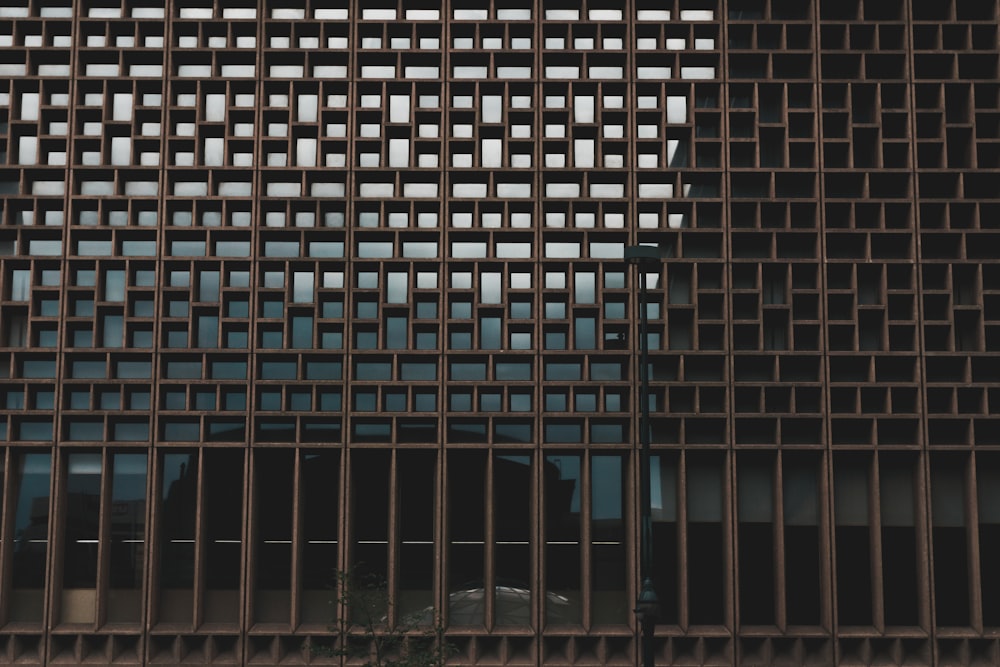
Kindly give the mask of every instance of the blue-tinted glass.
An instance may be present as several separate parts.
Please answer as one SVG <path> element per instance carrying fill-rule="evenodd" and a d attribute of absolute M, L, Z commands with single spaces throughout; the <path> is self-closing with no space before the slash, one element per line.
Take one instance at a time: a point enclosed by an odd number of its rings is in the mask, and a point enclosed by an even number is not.
<path fill-rule="evenodd" d="M 356 331 L 354 334 L 354 350 L 378 350 L 378 332 L 374 331 Z"/>
<path fill-rule="evenodd" d="M 56 330 L 42 329 L 37 331 L 36 335 L 37 337 L 37 346 L 43 348 L 55 348 L 58 344 L 58 335 Z"/>
<path fill-rule="evenodd" d="M 262 301 L 262 317 L 269 318 L 283 318 L 285 311 L 284 302 L 278 299 L 268 299 Z"/>
<path fill-rule="evenodd" d="M 451 331 L 449 337 L 449 348 L 453 350 L 463 350 L 472 349 L 472 333 L 465 331 Z"/>
<path fill-rule="evenodd" d="M 260 374 L 261 379 L 296 379 L 296 363 L 293 361 L 282 362 L 274 361 L 263 361 L 260 366 L 261 371 Z"/>
<path fill-rule="evenodd" d="M 194 393 L 194 406 L 196 410 L 214 410 L 216 397 L 214 391 L 198 391 Z"/>
<path fill-rule="evenodd" d="M 319 409 L 326 411 L 337 411 L 341 410 L 341 394 L 338 392 L 332 392 L 327 391 L 319 393 Z"/>
<path fill-rule="evenodd" d="M 65 550 L 63 585 L 68 588 L 92 588 L 96 587 L 102 463 L 100 453 L 71 453 L 67 458 L 66 494 L 69 500 L 67 506 L 69 514 L 67 518 L 64 540 Z M 92 440 L 86 433 L 74 433 L 76 426 L 86 426 L 78 423 L 70 423 L 70 438 Z M 103 423 L 96 422 L 97 431 L 102 431 Z"/>
<path fill-rule="evenodd" d="M 503 402 L 502 399 L 502 394 L 498 392 L 482 392 L 480 395 L 480 411 L 501 411 Z"/>
<path fill-rule="evenodd" d="M 151 403 L 151 394 L 147 391 L 133 391 L 128 396 L 128 409 L 135 410 L 149 410 Z"/>
<path fill-rule="evenodd" d="M 182 300 L 176 299 L 168 302 L 168 311 L 167 315 L 170 317 L 187 317 L 189 312 L 189 305 L 187 300 Z"/>
<path fill-rule="evenodd" d="M 39 390 L 34 392 L 33 399 L 34 408 L 41 410 L 50 410 L 54 408 L 54 400 L 55 392 L 51 390 Z"/>
<path fill-rule="evenodd" d="M 589 317 L 576 317 L 574 321 L 574 347 L 577 349 L 596 349 L 596 323 L 595 318 Z"/>
<path fill-rule="evenodd" d="M 419 319 L 433 319 L 437 317 L 437 303 L 432 301 L 418 301 L 416 305 L 416 317 Z"/>
<path fill-rule="evenodd" d="M 136 299 L 133 303 L 132 314 L 136 317 L 153 317 L 154 313 L 154 302 L 150 299 Z"/>
<path fill-rule="evenodd" d="M 337 380 L 342 379 L 342 363 L 338 361 L 307 361 L 305 364 L 305 378 L 308 380 Z"/>
<path fill-rule="evenodd" d="M 283 332 L 280 330 L 269 330 L 265 329 L 260 332 L 261 340 L 261 347 L 267 349 L 280 349 L 283 345 Z"/>
<path fill-rule="evenodd" d="M 407 331 L 408 318 L 404 316 L 399 316 L 395 317 L 386 317 L 386 345 L 387 349 L 406 349 L 408 340 Z"/>
<path fill-rule="evenodd" d="M 39 301 L 40 315 L 47 317 L 51 317 L 58 316 L 60 312 L 59 301 L 55 299 L 42 299 Z"/>
<path fill-rule="evenodd" d="M 219 319 L 217 316 L 199 316 L 197 319 L 197 347 L 206 348 L 212 348 L 217 347 Z"/>
<path fill-rule="evenodd" d="M 509 397 L 510 412 L 529 412 L 532 408 L 532 398 L 530 393 L 524 392 L 514 392 L 512 391 Z"/>
<path fill-rule="evenodd" d="M 596 411 L 597 407 L 597 398 L 596 393 L 586 392 L 581 392 L 576 394 L 576 409 L 580 411 Z"/>
<path fill-rule="evenodd" d="M 322 304 L 322 318 L 335 319 L 343 318 L 344 314 L 343 303 L 340 301 L 327 301 Z"/>
<path fill-rule="evenodd" d="M 404 412 L 407 408 L 407 396 L 406 392 L 389 391 L 385 393 L 383 401 L 385 410 L 392 412 Z"/>
<path fill-rule="evenodd" d="M 258 406 L 259 409 L 269 411 L 276 411 L 281 409 L 281 395 L 279 391 L 262 391 L 259 397 Z"/>
<path fill-rule="evenodd" d="M 414 409 L 419 412 L 432 412 L 437 410 L 437 394 L 433 392 L 416 392 L 414 399 Z"/>
<path fill-rule="evenodd" d="M 227 309 L 227 316 L 235 318 L 245 318 L 249 316 L 249 302 L 244 300 L 233 300 L 228 302 Z"/>
<path fill-rule="evenodd" d="M 171 410 L 182 410 L 186 408 L 185 394 L 183 390 L 167 390 L 163 392 L 163 397 L 164 409 Z"/>
<path fill-rule="evenodd" d="M 308 316 L 296 316 L 292 318 L 292 347 L 298 349 L 311 349 L 313 346 L 313 318 Z"/>
<path fill-rule="evenodd" d="M 472 393 L 454 392 L 449 396 L 449 409 L 452 411 L 472 411 Z"/>
<path fill-rule="evenodd" d="M 510 305 L 510 317 L 514 319 L 526 319 L 531 317 L 531 302 L 525 301 L 513 301 Z"/>
<path fill-rule="evenodd" d="M 354 409 L 361 411 L 375 411 L 377 408 L 377 394 L 373 391 L 356 391 L 354 397 Z"/>
<path fill-rule="evenodd" d="M 545 397 L 545 411 L 563 412 L 567 410 L 568 402 L 566 393 L 556 392 L 546 392 Z"/>
<path fill-rule="evenodd" d="M 170 348 L 186 348 L 187 346 L 188 336 L 187 331 L 179 330 L 181 331 L 175 331 L 171 330 L 167 332 L 166 346 Z"/>
<path fill-rule="evenodd" d="M 241 350 L 246 348 L 250 342 L 250 337 L 246 331 L 234 331 L 226 331 L 226 347 L 232 350 Z"/>
<path fill-rule="evenodd" d="M 238 391 L 226 391 L 223 395 L 223 410 L 238 411 L 245 410 L 247 406 L 246 391 L 240 390 Z"/>
<path fill-rule="evenodd" d="M 12 557 L 12 567 L 11 586 L 15 589 L 38 591 L 30 594 L 32 598 L 38 597 L 38 605 L 12 605 L 10 610 L 11 620 L 41 621 L 41 598 L 45 580 L 45 567 L 47 551 L 48 507 L 50 488 L 50 455 L 46 453 L 34 454 L 24 454 L 20 460 L 14 482 L 16 498 L 14 516 L 13 537 L 15 544 L 20 545 Z"/>

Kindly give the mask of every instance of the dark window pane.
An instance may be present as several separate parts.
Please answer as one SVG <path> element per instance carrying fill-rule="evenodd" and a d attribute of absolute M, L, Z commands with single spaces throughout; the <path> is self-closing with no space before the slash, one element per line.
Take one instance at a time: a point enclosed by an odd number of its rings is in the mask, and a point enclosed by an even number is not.
<path fill-rule="evenodd" d="M 68 456 L 66 490 L 67 494 L 66 511 L 65 556 L 63 578 L 63 588 L 96 588 L 98 541 L 100 530 L 100 504 L 102 463 L 100 453 L 75 453 Z M 67 620 L 66 613 L 70 610 L 64 610 L 62 619 Z M 92 621 L 93 612 L 91 608 L 89 616 Z"/>
<path fill-rule="evenodd" d="M 935 612 L 938 625 L 965 626 L 969 624 L 969 600 L 968 557 L 965 506 L 965 472 L 961 461 L 950 459 L 932 460 L 931 471 L 932 535 Z"/>
<path fill-rule="evenodd" d="M 917 541 L 915 525 L 913 470 L 912 461 L 881 457 L 879 470 L 880 486 L 882 538 L 882 566 L 884 593 L 885 622 L 889 625 L 917 626 L 919 622 L 918 580 L 917 575 Z"/>
<path fill-rule="evenodd" d="M 820 558 L 818 460 L 811 458 L 802 458 L 786 455 L 784 459 L 783 490 L 786 588 L 786 610 L 788 623 L 792 625 L 818 625 L 820 621 Z"/>
<path fill-rule="evenodd" d="M 239 615 L 239 590 L 242 579 L 243 481 L 243 451 L 230 449 L 207 449 L 203 451 L 204 463 L 203 493 L 204 497 L 202 528 L 204 536 L 205 562 L 205 620 L 209 622 L 235 622 Z"/>
<path fill-rule="evenodd" d="M 146 550 L 146 537 L 145 524 L 147 455 L 143 453 L 117 453 L 112 456 L 111 527 L 109 586 L 114 592 L 109 596 L 108 621 L 113 622 L 136 622 L 140 617 L 141 596 L 143 573 L 143 561 Z"/>
<path fill-rule="evenodd" d="M 737 479 L 738 505 L 739 607 L 741 625 L 761 625 L 774 623 L 774 521 L 773 457 L 769 455 L 743 455 L 738 458 Z"/>
<path fill-rule="evenodd" d="M 870 535 L 869 514 L 870 474 L 868 461 L 864 459 L 845 458 L 834 462 L 835 547 L 837 592 L 836 606 L 839 623 L 843 625 L 868 625 L 872 623 Z"/>
<path fill-rule="evenodd" d="M 49 508 L 51 454 L 23 454 L 18 462 L 14 484 L 14 492 L 16 500 L 14 519 L 11 583 L 11 594 L 9 612 L 11 621 L 41 622 L 43 612 Z"/>
<path fill-rule="evenodd" d="M 448 467 L 450 547 L 448 553 L 449 597 L 449 623 L 457 625 L 480 625 L 484 622 L 485 600 L 484 560 L 485 556 L 485 522 L 486 454 L 482 452 L 466 452 L 449 452 Z"/>
<path fill-rule="evenodd" d="M 303 589 L 302 616 L 305 622 L 331 622 L 330 592 L 329 587 L 335 584 L 338 565 L 339 487 L 340 468 L 338 452 L 305 452 L 300 459 L 300 484 L 302 488 L 302 585 Z"/>
<path fill-rule="evenodd" d="M 411 614 L 433 607 L 434 542 L 434 524 L 435 456 L 433 452 L 398 452 L 397 475 L 399 480 L 400 506 L 400 551 L 399 590 L 397 602 L 401 614 Z"/>
<path fill-rule="evenodd" d="M 159 567 L 160 599 L 159 620 L 164 621 L 191 622 L 195 556 L 195 520 L 197 509 L 198 479 L 198 455 L 191 453 L 167 453 L 162 456 L 161 473 L 162 482 L 159 535 L 160 547 Z"/>
<path fill-rule="evenodd" d="M 627 622 L 630 606 L 626 594 L 626 561 L 624 508 L 626 500 L 624 495 L 626 467 L 622 455 L 603 455 L 591 457 L 591 525 L 593 594 L 592 601 L 592 622 L 600 624 L 623 624 Z"/>
<path fill-rule="evenodd" d="M 689 457 L 687 475 L 688 529 L 688 582 L 690 623 L 717 625 L 724 623 L 724 603 L 725 585 L 722 512 L 722 459 L 713 456 Z"/>
<path fill-rule="evenodd" d="M 550 455 L 545 458 L 543 474 L 546 535 L 545 564 L 546 577 L 545 600 L 546 622 L 553 624 L 576 624 L 582 622 L 581 577 L 581 496 L 582 492 L 581 459 L 580 455 Z"/>
<path fill-rule="evenodd" d="M 254 450 L 254 478 L 256 521 L 255 549 L 256 555 L 254 570 L 256 577 L 254 604 L 254 619 L 260 622 L 290 623 L 292 548 L 292 540 L 295 454 L 291 449 Z"/>

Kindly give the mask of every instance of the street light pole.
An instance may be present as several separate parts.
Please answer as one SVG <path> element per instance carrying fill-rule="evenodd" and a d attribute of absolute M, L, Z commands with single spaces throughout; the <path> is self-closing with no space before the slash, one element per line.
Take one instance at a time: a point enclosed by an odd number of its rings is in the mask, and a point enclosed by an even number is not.
<path fill-rule="evenodd" d="M 626 262 L 636 266 L 640 292 L 640 442 L 640 564 L 641 587 L 634 610 L 642 632 L 643 667 L 654 667 L 653 635 L 659 610 L 658 598 L 651 577 L 652 561 L 652 531 L 650 477 L 650 434 L 649 411 L 648 342 L 647 269 L 651 267 L 659 268 L 663 262 L 659 247 L 635 245 L 626 247 L 624 255 Z"/>

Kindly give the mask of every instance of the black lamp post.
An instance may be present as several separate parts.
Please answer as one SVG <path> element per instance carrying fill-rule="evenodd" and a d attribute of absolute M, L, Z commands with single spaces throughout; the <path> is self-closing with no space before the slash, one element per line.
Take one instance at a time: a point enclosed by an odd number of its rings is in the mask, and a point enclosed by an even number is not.
<path fill-rule="evenodd" d="M 653 641 L 655 622 L 659 614 L 659 602 L 651 577 L 652 555 L 652 532 L 650 478 L 650 435 L 649 412 L 647 286 L 646 271 L 651 268 L 658 270 L 663 263 L 660 247 L 636 245 L 626 247 L 624 254 L 625 261 L 636 266 L 640 289 L 640 400 L 641 406 L 640 429 L 640 573 L 642 584 L 637 600 L 635 611 L 642 633 L 643 666 L 650 667 L 654 666 Z"/>

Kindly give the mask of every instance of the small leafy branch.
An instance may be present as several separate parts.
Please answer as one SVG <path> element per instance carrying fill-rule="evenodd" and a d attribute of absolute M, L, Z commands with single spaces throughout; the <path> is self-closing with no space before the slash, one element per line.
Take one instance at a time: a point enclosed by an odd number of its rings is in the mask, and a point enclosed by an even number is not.
<path fill-rule="evenodd" d="M 394 602 L 385 577 L 364 573 L 356 569 L 349 571 L 337 570 L 336 575 L 336 597 L 333 601 L 336 608 L 336 621 L 330 628 L 333 641 L 329 644 L 313 645 L 313 652 L 320 655 L 341 657 L 365 667 L 443 667 L 448 658 L 457 651 L 447 640 L 440 617 L 433 608 L 393 618 Z"/>

